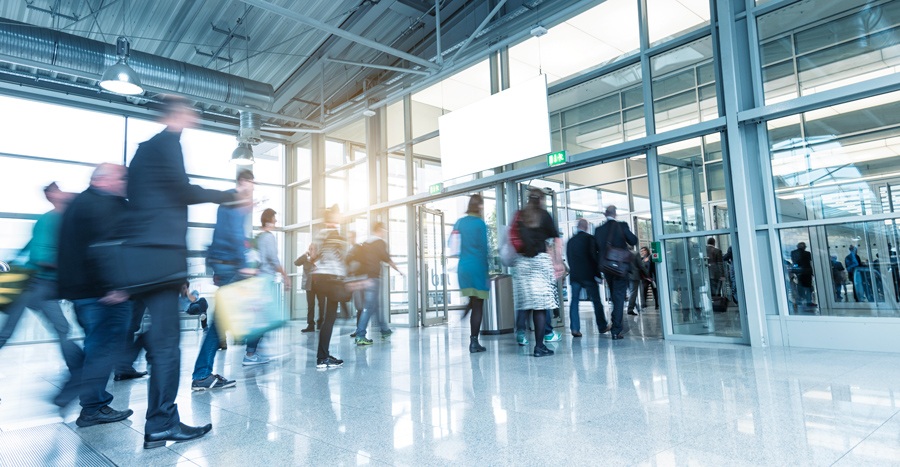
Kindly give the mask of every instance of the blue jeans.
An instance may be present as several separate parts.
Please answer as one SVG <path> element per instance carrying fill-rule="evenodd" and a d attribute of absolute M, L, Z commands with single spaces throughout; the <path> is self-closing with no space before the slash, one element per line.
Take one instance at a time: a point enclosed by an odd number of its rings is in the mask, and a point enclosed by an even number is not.
<path fill-rule="evenodd" d="M 215 322 L 215 314 L 209 314 L 207 329 L 197 357 L 192 375 L 192 381 L 201 380 L 211 376 L 214 364 L 215 356 L 220 344 L 220 334 Z M 238 274 L 238 265 L 210 262 L 214 274 L 213 281 L 216 286 L 222 286 L 236 282 L 245 278 L 245 276 Z M 247 353 L 254 353 L 262 336 L 246 340 L 246 349 Z"/>
<path fill-rule="evenodd" d="M 583 288 L 593 305 L 596 324 L 601 331 L 605 329 L 607 324 L 599 292 L 599 287 L 596 281 L 592 280 L 583 282 L 575 281 L 570 281 L 570 330 L 573 332 L 580 332 L 580 316 L 579 309 L 580 295 Z"/>
<path fill-rule="evenodd" d="M 112 401 L 113 397 L 106 389 L 109 377 L 116 362 L 124 350 L 126 334 L 133 305 L 128 301 L 115 305 L 105 305 L 100 303 L 98 298 L 73 300 L 77 320 L 84 330 L 84 356 L 81 369 L 81 390 L 80 399 L 82 407 L 82 415 L 92 415 Z"/>
<path fill-rule="evenodd" d="M 629 280 L 622 278 L 606 278 L 609 285 L 612 304 L 612 326 L 611 331 L 613 335 L 621 334 L 623 330 L 623 314 L 627 289 L 629 284 Z"/>
<path fill-rule="evenodd" d="M 370 283 L 363 292 L 364 302 L 364 307 L 361 313 L 358 325 L 357 324 L 356 334 L 358 338 L 364 338 L 366 335 L 366 329 L 370 318 L 373 318 L 373 325 L 377 326 L 383 334 L 390 333 L 390 329 L 381 311 L 381 278 L 369 279 Z"/>

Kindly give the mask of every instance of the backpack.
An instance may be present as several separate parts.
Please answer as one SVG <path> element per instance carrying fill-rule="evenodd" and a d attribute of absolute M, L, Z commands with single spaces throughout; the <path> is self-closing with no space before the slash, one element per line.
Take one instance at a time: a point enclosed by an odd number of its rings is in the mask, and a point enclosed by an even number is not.
<path fill-rule="evenodd" d="M 520 234 L 520 215 L 521 211 L 517 211 L 514 216 L 508 230 L 508 240 L 517 253 L 522 254 L 525 248 L 525 243 Z"/>

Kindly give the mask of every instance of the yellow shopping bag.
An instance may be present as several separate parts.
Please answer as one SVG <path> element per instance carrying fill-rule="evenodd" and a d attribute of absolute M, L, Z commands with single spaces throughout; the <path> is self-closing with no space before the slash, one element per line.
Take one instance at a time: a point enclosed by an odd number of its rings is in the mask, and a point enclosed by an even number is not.
<path fill-rule="evenodd" d="M 235 339 L 251 338 L 259 336 L 283 325 L 285 321 L 278 297 L 277 288 L 280 284 L 276 284 L 272 279 L 261 277 L 253 277 L 219 287 L 215 296 L 215 321 L 220 331 L 229 331 Z"/>

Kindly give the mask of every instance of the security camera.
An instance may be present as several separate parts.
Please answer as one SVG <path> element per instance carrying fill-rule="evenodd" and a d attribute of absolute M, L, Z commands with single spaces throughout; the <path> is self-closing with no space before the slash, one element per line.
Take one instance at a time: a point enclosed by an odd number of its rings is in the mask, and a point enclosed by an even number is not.
<path fill-rule="evenodd" d="M 370 109 L 367 109 L 362 112 L 362 114 L 366 117 L 372 117 L 376 115 L 376 112 Z"/>
<path fill-rule="evenodd" d="M 530 32 L 531 36 L 535 37 L 539 37 L 544 35 L 548 33 L 548 30 L 544 27 L 539 25 L 532 28 Z"/>

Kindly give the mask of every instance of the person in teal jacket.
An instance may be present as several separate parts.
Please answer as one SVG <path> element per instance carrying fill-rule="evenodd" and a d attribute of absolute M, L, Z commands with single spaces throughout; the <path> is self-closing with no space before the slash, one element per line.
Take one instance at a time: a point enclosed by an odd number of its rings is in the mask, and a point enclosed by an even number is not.
<path fill-rule="evenodd" d="M 471 329 L 469 349 L 471 353 L 481 352 L 487 350 L 479 343 L 478 338 L 482 322 L 484 301 L 488 296 L 488 252 L 487 227 L 483 219 L 484 202 L 482 196 L 477 194 L 470 197 L 465 217 L 460 218 L 454 226 L 454 232 L 459 234 L 460 246 L 458 270 L 458 279 L 462 296 L 470 297 L 466 312 L 471 311 L 470 324 Z"/>

